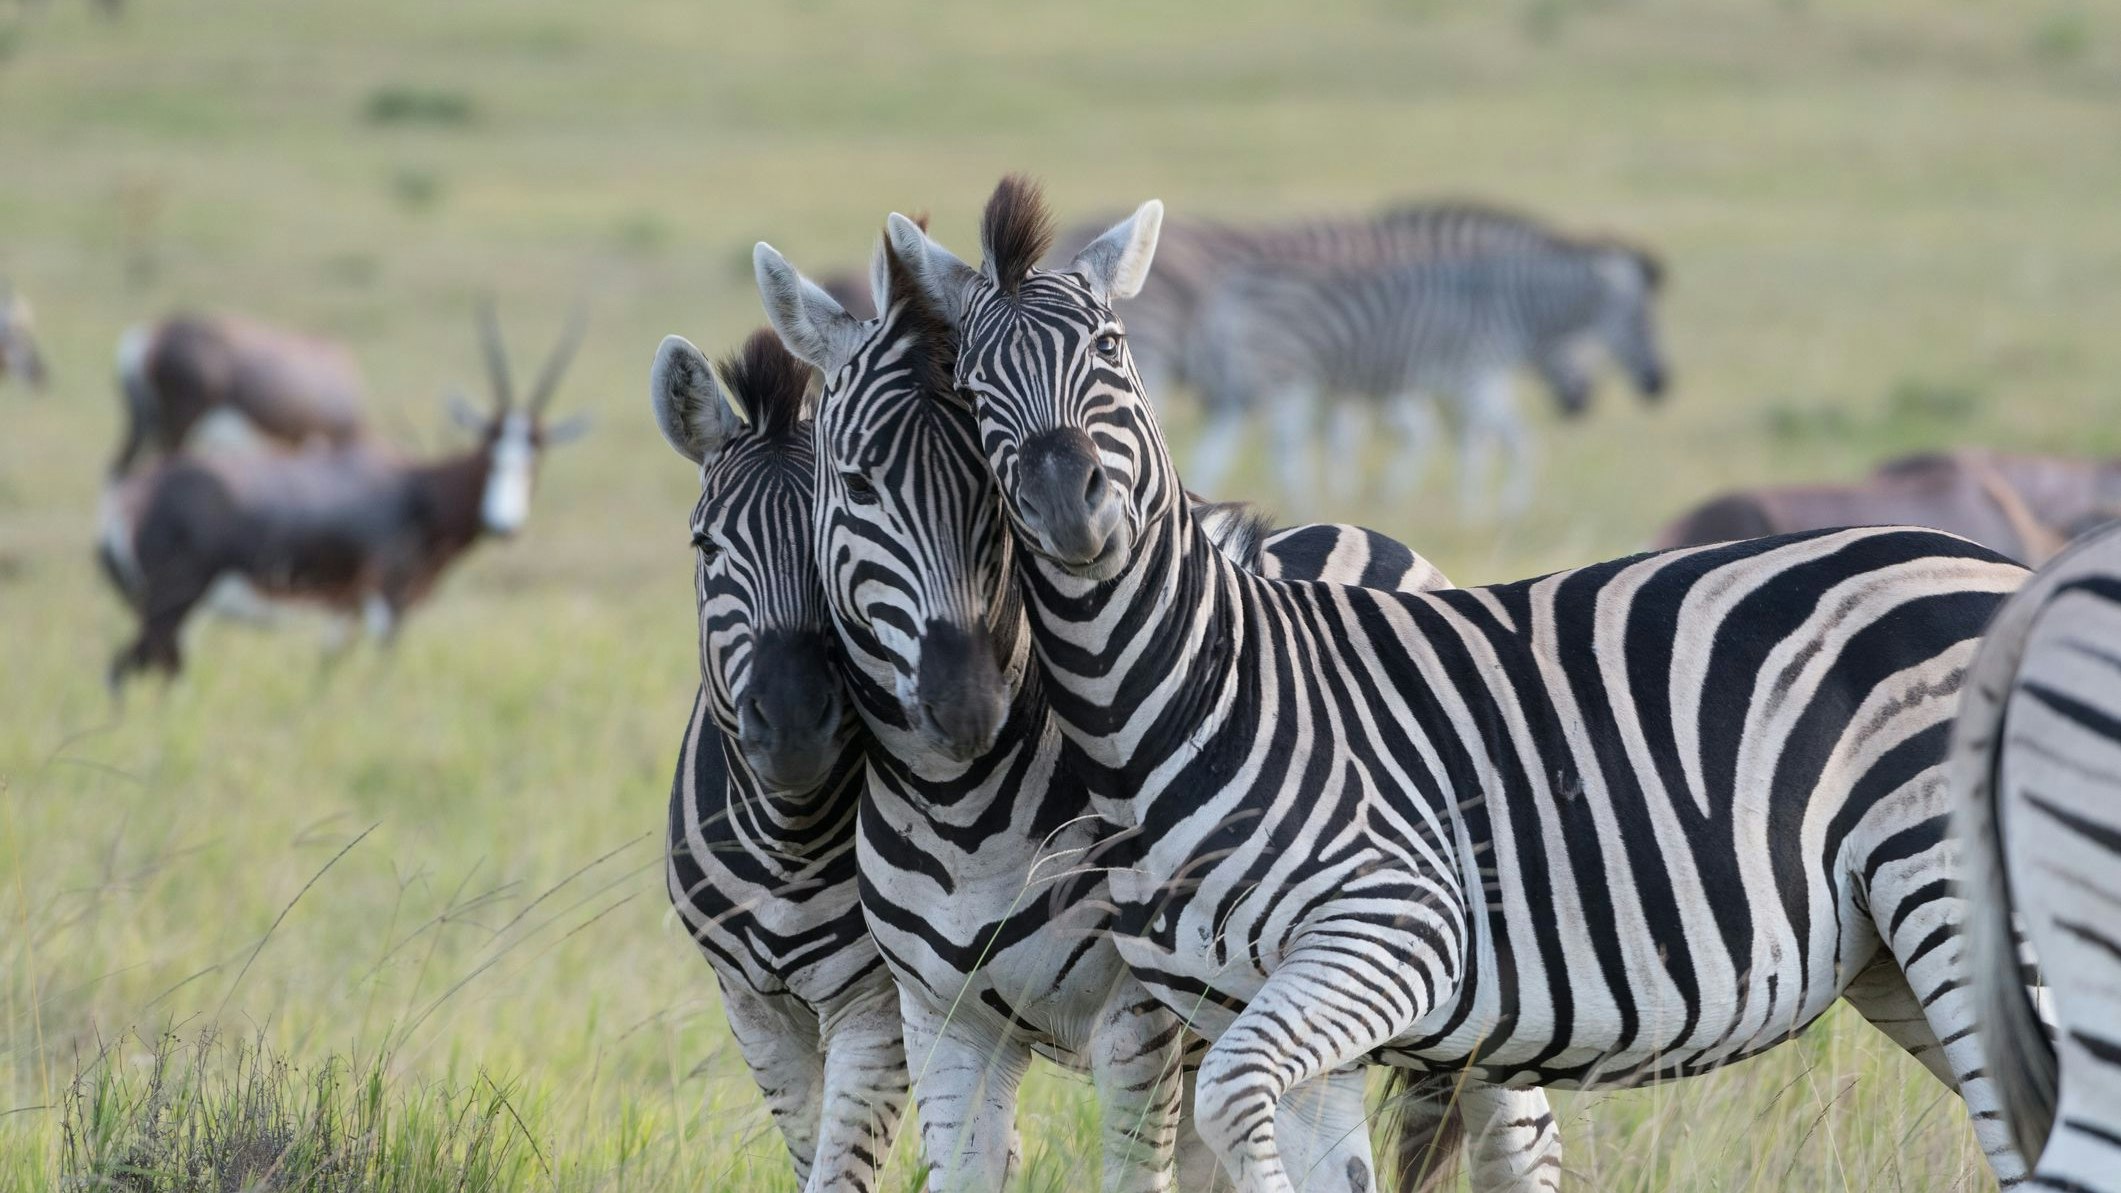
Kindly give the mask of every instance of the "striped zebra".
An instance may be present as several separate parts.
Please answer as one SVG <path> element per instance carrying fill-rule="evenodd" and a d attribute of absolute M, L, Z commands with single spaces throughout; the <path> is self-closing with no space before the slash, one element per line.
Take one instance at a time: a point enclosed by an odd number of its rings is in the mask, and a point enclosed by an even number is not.
<path fill-rule="evenodd" d="M 2121 1192 L 2121 907 L 2121 615 L 2121 528 L 2109 528 L 2066 548 L 2001 608 L 1971 665 L 1953 745 L 1953 778 L 1959 801 L 1955 828 L 1970 852 L 1966 888 L 1977 913 L 1969 932 L 1989 1064 L 2005 1117 L 2020 1153 L 2036 1159 L 2028 1187 L 2095 1193 Z M 2024 927 L 2052 998 L 2053 1034 L 2022 985 L 2013 914 Z"/>
<path fill-rule="evenodd" d="M 1115 303 L 1115 312 L 1128 326 L 1130 351 L 1148 393 L 1162 394 L 1183 383 L 1203 392 L 1207 421 L 1188 462 L 1190 482 L 1208 491 L 1220 491 L 1262 403 L 1220 381 L 1216 341 L 1203 338 L 1202 321 L 1229 285 L 1246 278 L 1320 269 L 1382 269 L 1416 264 L 1514 257 L 1548 258 L 1608 254 L 1634 258 L 1655 278 L 1662 270 L 1650 256 L 1609 238 L 1568 235 L 1519 212 L 1465 200 L 1402 204 L 1371 217 L 1314 219 L 1243 228 L 1202 220 L 1169 221 L 1160 233 L 1156 269 L 1135 297 Z M 1588 406 L 1593 386 L 1587 337 L 1555 337 L 1529 354 L 1529 362 L 1545 381 L 1565 413 L 1579 414 Z M 1437 431 L 1433 396 L 1391 396 L 1385 412 L 1404 443 L 1392 479 L 1399 496 L 1411 492 Z M 1463 386 L 1440 387 L 1437 394 L 1458 404 L 1461 430 L 1475 454 L 1485 458 L 1492 429 L 1521 438 L 1522 427 L 1505 389 L 1484 394 Z M 1272 408 L 1285 487 L 1299 485 L 1298 500 L 1311 495 L 1308 463 L 1318 398 L 1299 396 L 1291 405 Z M 1354 459 L 1366 429 L 1369 402 L 1341 393 L 1333 405 L 1330 441 L 1336 459 Z M 1065 256 L 1048 255 L 1058 265 L 1108 225 L 1081 225 L 1061 239 Z M 1352 495 L 1359 473 L 1337 469 L 1327 474 L 1337 496 Z"/>
<path fill-rule="evenodd" d="M 983 217 L 984 267 L 970 268 L 898 216 L 889 231 L 962 339 L 955 378 L 975 403 L 983 448 L 1020 548 L 1018 571 L 1051 709 L 1098 804 L 1141 841 L 1135 866 L 1112 874 L 1120 950 L 1136 976 L 1214 1042 L 1200 1067 L 1194 1120 L 1242 1191 L 1292 1188 L 1276 1139 L 1277 1102 L 1295 1084 L 1366 1058 L 1505 1085 L 1610 1086 L 1707 1071 L 1791 1039 L 1842 997 L 1964 1096 L 1991 1164 L 2005 1181 L 2022 1175 L 1981 1063 L 1941 773 L 1959 680 L 1984 623 L 2025 572 L 1985 549 L 1936 532 L 1886 527 L 1818 533 L 1638 556 L 1512 584 L 1415 594 L 1258 578 L 1205 548 L 1109 303 L 1137 291 L 1153 256 L 1162 207 L 1150 202 L 1058 270 L 1037 268 L 1048 220 L 1035 186 L 1006 178 Z"/>
<path fill-rule="evenodd" d="M 814 452 L 805 401 L 810 372 L 763 329 L 717 369 L 678 336 L 665 340 L 650 383 L 656 420 L 669 444 L 700 468 L 701 495 L 691 517 L 703 680 L 684 738 L 671 796 L 667 877 L 671 902 L 716 973 L 732 1031 L 789 1149 L 798 1183 L 808 1193 L 863 1193 L 874 1189 L 906 1101 L 907 1081 L 896 991 L 861 918 L 854 838 L 865 756 L 835 665 L 829 618 L 812 584 L 809 492 Z"/>
<path fill-rule="evenodd" d="M 1400 496 L 1411 492 L 1434 437 L 1433 401 L 1454 406 L 1460 445 L 1460 503 L 1469 516 L 1484 509 L 1497 447 L 1508 458 L 1501 506 L 1514 514 L 1529 503 L 1534 470 L 1531 442 L 1514 397 L 1511 374 L 1525 364 L 1540 369 L 1569 413 L 1581 413 L 1590 395 L 1589 350 L 1600 346 L 1624 367 L 1641 394 L 1661 395 L 1667 376 L 1651 309 L 1661 274 L 1656 262 L 1637 249 L 1614 244 L 1554 242 L 1540 249 L 1406 263 L 1245 268 L 1231 273 L 1203 303 L 1188 348 L 1189 372 L 1201 389 L 1211 424 L 1196 462 L 1213 460 L 1229 418 L 1264 410 L 1277 424 L 1276 455 L 1286 499 L 1302 502 L 1316 490 L 1311 431 L 1324 398 L 1338 395 L 1328 453 L 1336 465 L 1326 473 L 1336 497 L 1353 496 L 1367 433 L 1365 403 L 1381 403 L 1402 436 L 1402 457 L 1391 473 Z"/>
<path fill-rule="evenodd" d="M 880 256 L 875 320 L 857 320 L 763 243 L 755 253 L 764 306 L 787 344 L 827 375 L 818 414 L 818 571 L 841 636 L 854 701 L 874 740 L 859 852 L 864 905 L 883 954 L 898 977 L 932 1188 L 999 1189 L 1008 1176 L 1017 1084 L 1035 1051 L 1094 1073 L 1100 1087 L 1106 1188 L 1163 1188 L 1175 1111 L 1177 1020 L 1129 979 L 1108 937 L 1109 900 L 1100 879 L 1101 823 L 1062 755 L 1066 745 L 1046 709 L 1014 576 L 1011 545 L 979 447 L 973 414 L 953 388 L 951 336 L 893 255 Z M 1311 526 L 1272 534 L 1242 506 L 1193 504 L 1214 547 L 1263 575 L 1331 575 L 1412 589 L 1444 586 L 1443 576 L 1403 545 L 1357 527 Z M 1542 1094 L 1474 1088 L 1459 1107 L 1414 1098 L 1398 1113 L 1408 1150 L 1442 1150 L 1450 1129 L 1468 1123 L 1480 1190 L 1545 1190 L 1559 1169 L 1558 1140 Z M 1360 1070 L 1319 1083 L 1316 1098 L 1296 1097 L 1310 1139 L 1300 1150 L 1306 1167 L 1370 1169 Z M 1206 1189 L 1217 1165 L 1196 1140 L 1181 1167 L 1181 1188 Z"/>

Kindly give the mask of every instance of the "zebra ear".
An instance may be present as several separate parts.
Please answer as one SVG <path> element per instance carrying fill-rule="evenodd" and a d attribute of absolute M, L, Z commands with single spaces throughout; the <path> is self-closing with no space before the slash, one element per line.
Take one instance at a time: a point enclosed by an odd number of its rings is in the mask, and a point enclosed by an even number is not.
<path fill-rule="evenodd" d="M 704 354 L 682 336 L 670 335 L 660 344 L 651 373 L 651 400 L 657 424 L 667 442 L 685 458 L 701 464 L 720 451 L 749 421 Z"/>
<path fill-rule="evenodd" d="M 862 323 L 846 312 L 825 290 L 803 277 L 782 255 L 762 240 L 753 249 L 756 279 L 768 320 L 792 354 L 829 375 L 845 364 L 859 347 L 863 337 Z"/>
<path fill-rule="evenodd" d="M 1158 241 L 1163 215 L 1163 204 L 1153 199 L 1143 203 L 1131 217 L 1105 232 L 1077 253 L 1070 265 L 1071 270 L 1085 275 L 1093 286 L 1108 301 L 1131 299 L 1138 294 L 1146 280 Z"/>
<path fill-rule="evenodd" d="M 896 254 L 911 267 L 931 305 L 955 328 L 962 325 L 966 287 L 979 276 L 977 271 L 932 239 L 916 221 L 893 212 L 888 219 L 888 236 Z"/>

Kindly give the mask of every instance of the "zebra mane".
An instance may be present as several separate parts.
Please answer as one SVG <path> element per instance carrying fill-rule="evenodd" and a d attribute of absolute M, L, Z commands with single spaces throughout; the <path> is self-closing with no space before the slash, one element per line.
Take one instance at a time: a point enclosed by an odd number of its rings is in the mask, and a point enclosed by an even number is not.
<path fill-rule="evenodd" d="M 907 349 L 904 360 L 916 383 L 930 393 L 946 397 L 955 394 L 956 339 L 954 328 L 935 306 L 912 268 L 886 237 L 882 242 L 883 282 L 880 311 L 897 310 L 899 334 Z"/>
<path fill-rule="evenodd" d="M 764 436 L 780 436 L 790 433 L 805 415 L 812 368 L 790 352 L 774 330 L 763 327 L 753 332 L 740 347 L 723 358 L 718 367 L 721 379 L 747 414 L 752 432 Z"/>
<path fill-rule="evenodd" d="M 1265 544 L 1276 528 L 1273 516 L 1261 507 L 1242 501 L 1211 502 L 1188 491 L 1186 497 L 1193 505 L 1194 518 L 1219 551 L 1242 568 L 1257 573 L 1262 567 Z"/>
<path fill-rule="evenodd" d="M 984 209 L 981 227 L 981 242 L 989 275 L 1004 293 L 1013 294 L 1022 281 L 1049 251 L 1054 237 L 1054 221 L 1038 183 L 1026 174 L 1009 174 L 1002 179 Z"/>

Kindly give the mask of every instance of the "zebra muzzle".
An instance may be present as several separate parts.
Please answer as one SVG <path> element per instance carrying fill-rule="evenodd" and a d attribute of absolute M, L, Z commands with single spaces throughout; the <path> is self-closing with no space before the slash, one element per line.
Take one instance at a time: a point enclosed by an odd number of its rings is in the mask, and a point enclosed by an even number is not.
<path fill-rule="evenodd" d="M 1107 474 L 1087 433 L 1070 428 L 1044 432 L 1025 441 L 1019 455 L 1014 503 L 1021 523 L 1031 532 L 1041 553 L 1072 569 L 1098 568 L 1107 561 L 1124 524 L 1123 495 Z"/>

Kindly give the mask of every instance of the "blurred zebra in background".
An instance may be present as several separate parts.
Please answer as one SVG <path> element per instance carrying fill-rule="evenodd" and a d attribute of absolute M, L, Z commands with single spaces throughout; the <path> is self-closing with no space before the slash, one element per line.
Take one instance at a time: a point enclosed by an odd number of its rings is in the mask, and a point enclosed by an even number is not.
<path fill-rule="evenodd" d="M 1208 313 L 1229 304 L 1231 288 L 1250 289 L 1253 278 L 1326 269 L 1371 270 L 1426 263 L 1609 256 L 1634 260 L 1646 279 L 1644 303 L 1657 287 L 1662 270 L 1650 255 L 1613 240 L 1564 235 L 1529 216 L 1466 200 L 1403 204 L 1371 217 L 1318 219 L 1245 228 L 1204 221 L 1171 221 L 1163 231 L 1156 266 L 1138 296 L 1115 306 L 1128 330 L 1129 347 L 1149 394 L 1161 396 L 1177 385 L 1191 387 L 1203 398 L 1207 422 L 1189 464 L 1187 483 L 1202 492 L 1220 493 L 1242 447 L 1260 395 L 1225 383 L 1234 367 L 1222 359 L 1225 343 L 1201 338 Z M 1524 451 L 1523 433 L 1505 381 L 1477 402 L 1462 389 L 1392 396 L 1388 413 L 1407 445 L 1393 485 L 1398 495 L 1412 491 L 1436 431 L 1433 398 L 1453 399 L 1467 423 L 1482 420 L 1466 435 L 1477 441 L 1496 423 L 1516 452 Z M 1550 335 L 1504 367 L 1527 364 L 1541 375 L 1565 413 L 1581 413 L 1590 402 L 1593 380 L 1589 357 L 1601 329 L 1577 326 L 1573 335 Z M 1284 462 L 1283 485 L 1299 505 L 1311 496 L 1309 442 L 1316 424 L 1318 393 L 1273 409 L 1277 457 Z M 1333 443 L 1340 459 L 1359 446 L 1368 416 L 1366 405 L 1343 402 L 1335 409 Z M 1065 235 L 1047 263 L 1062 264 L 1110 220 Z M 1361 475 L 1358 468 L 1334 469 L 1341 497 L 1351 496 Z M 1664 378 L 1660 359 L 1653 384 L 1661 392 Z M 1647 381 L 1631 364 L 1639 387 Z"/>
<path fill-rule="evenodd" d="M 1971 947 L 1987 1065 L 2014 1142 L 2033 1168 L 2025 1187 L 2098 1193 L 2121 1190 L 2121 931 L 2115 920 L 2121 905 L 2121 651 L 2121 530 L 2109 528 L 2073 544 L 2036 575 L 1999 610 L 1970 666 L 1952 752 L 1956 836 L 1966 844 Z M 2014 914 L 2031 944 L 2052 1001 L 2052 1031 L 2024 985 Z"/>
<path fill-rule="evenodd" d="M 1301 508 L 1316 490 L 1310 437 L 1322 399 L 1339 396 L 1330 438 L 1332 497 L 1352 498 L 1360 481 L 1368 401 L 1383 405 L 1401 439 L 1401 457 L 1391 471 L 1396 496 L 1412 492 L 1434 437 L 1433 401 L 1453 406 L 1460 444 L 1460 502 L 1466 515 L 1484 513 L 1496 449 L 1508 457 L 1500 501 L 1505 512 L 1518 513 L 1530 502 L 1533 453 L 1510 378 L 1521 365 L 1536 368 L 1570 415 L 1586 409 L 1592 389 L 1589 350 L 1600 345 L 1626 370 L 1639 392 L 1654 399 L 1665 390 L 1666 371 L 1651 308 L 1662 274 L 1655 260 L 1637 249 L 1611 244 L 1581 245 L 1556 242 L 1543 249 L 1401 264 L 1253 267 L 1229 275 L 1200 311 L 1188 348 L 1188 370 L 1201 390 L 1209 422 L 1195 456 L 1196 471 L 1219 477 L 1234 455 L 1245 416 L 1258 409 L 1271 414 L 1285 499 Z"/>

